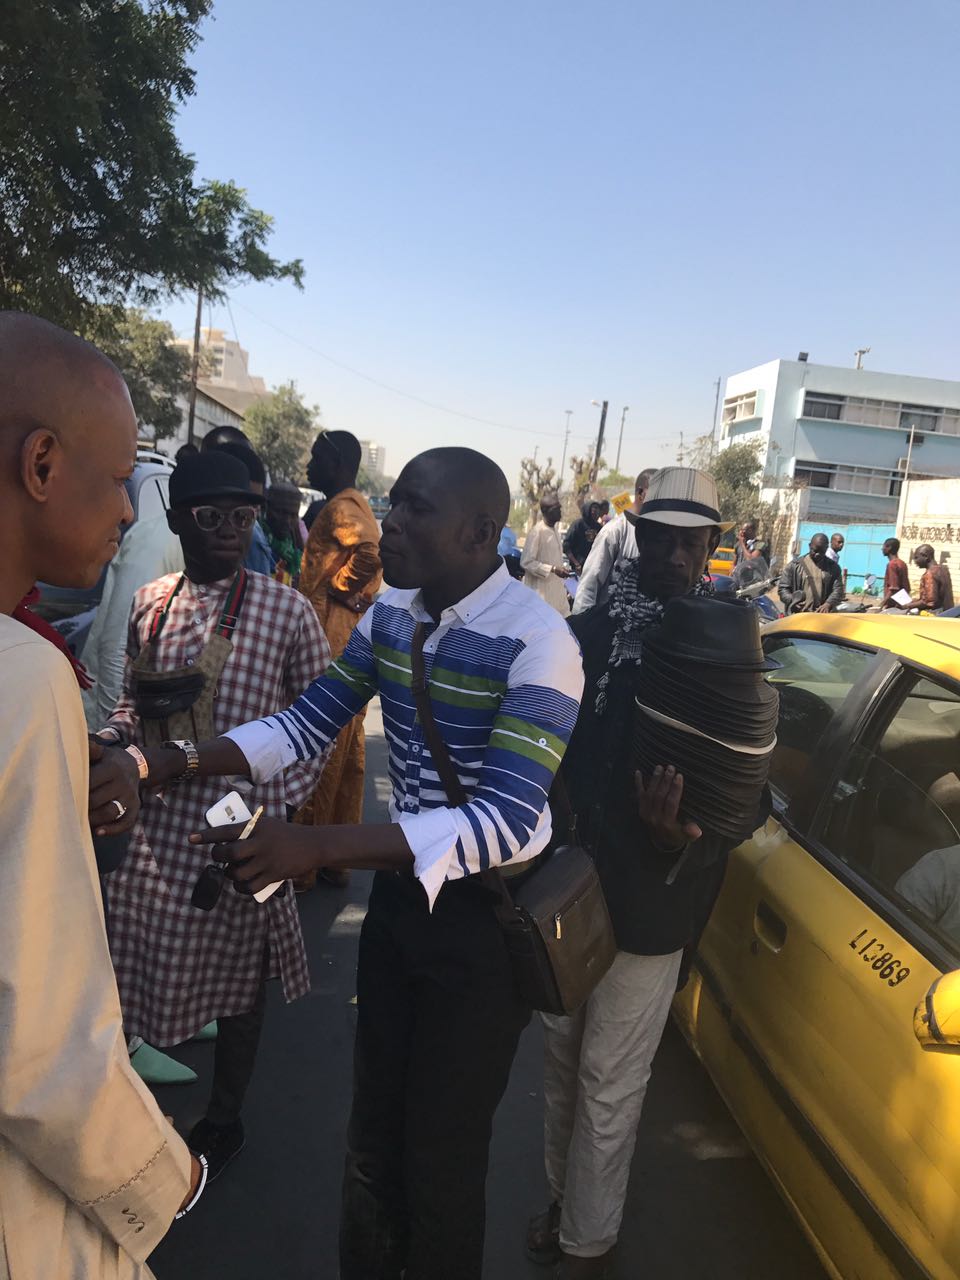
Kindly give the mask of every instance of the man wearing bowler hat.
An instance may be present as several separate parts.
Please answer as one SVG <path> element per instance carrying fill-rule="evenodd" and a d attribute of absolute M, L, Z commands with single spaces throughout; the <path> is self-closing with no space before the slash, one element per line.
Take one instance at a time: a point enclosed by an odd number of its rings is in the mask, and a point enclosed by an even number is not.
<path fill-rule="evenodd" d="M 714 479 L 694 469 L 671 467 L 653 477 L 640 515 L 632 515 L 639 555 L 623 562 L 612 579 L 609 600 L 570 620 L 583 650 L 585 687 L 580 716 L 561 771 L 577 821 L 577 838 L 595 856 L 617 937 L 618 957 L 581 1010 L 571 1017 L 545 1016 L 545 1160 L 552 1201 L 547 1211 L 530 1221 L 527 1255 L 540 1262 L 558 1262 L 557 1280 L 578 1280 L 609 1275 L 623 1211 L 631 1161 L 650 1068 L 678 982 L 683 954 L 700 935 L 721 886 L 727 853 L 737 842 L 679 816 L 685 780 L 669 760 L 660 761 L 645 785 L 633 764 L 634 707 L 645 631 L 661 622 L 666 604 L 677 597 L 710 595 L 704 577 L 707 561 L 729 523 L 721 520 Z"/>
<path fill-rule="evenodd" d="M 293 892 L 289 885 L 262 903 L 236 892 L 218 871 L 205 870 L 210 859 L 187 840 L 190 832 L 205 825 L 205 815 L 234 785 L 220 780 L 196 781 L 195 750 L 165 795 L 145 798 L 124 865 L 106 879 L 112 925 L 110 943 L 127 1035 L 164 1048 L 188 1040 L 215 1018 L 219 1023 L 211 1095 L 205 1117 L 191 1130 L 187 1145 L 207 1159 L 212 1180 L 244 1146 L 241 1106 L 252 1075 L 264 1017 L 266 979 L 280 976 L 287 1001 L 309 991 L 307 964 Z M 328 665 L 329 649 L 313 608 L 297 591 L 243 566 L 263 497 L 251 488 L 249 469 L 236 457 L 214 450 L 182 458 L 170 478 L 169 528 L 180 540 L 185 568 L 144 585 L 133 597 L 122 695 L 100 735 L 133 745 L 145 767 L 144 750 L 165 741 L 182 742 L 216 735 L 241 720 L 268 716 L 296 698 Z M 307 761 L 248 791 L 246 806 L 281 819 L 310 795 L 320 773 L 320 761 Z"/>

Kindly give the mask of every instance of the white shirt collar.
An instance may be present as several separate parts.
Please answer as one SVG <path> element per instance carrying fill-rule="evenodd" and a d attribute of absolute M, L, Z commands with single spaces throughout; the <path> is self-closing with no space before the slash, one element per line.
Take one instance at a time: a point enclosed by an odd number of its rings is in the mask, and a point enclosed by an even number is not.
<path fill-rule="evenodd" d="M 465 625 L 484 611 L 500 596 L 513 581 L 502 559 L 497 569 L 482 583 L 473 592 L 444 610 L 439 621 L 439 625 L 448 625 L 456 620 Z M 405 606 L 415 621 L 427 622 L 432 620 L 423 603 L 422 590 L 416 590 Z"/>

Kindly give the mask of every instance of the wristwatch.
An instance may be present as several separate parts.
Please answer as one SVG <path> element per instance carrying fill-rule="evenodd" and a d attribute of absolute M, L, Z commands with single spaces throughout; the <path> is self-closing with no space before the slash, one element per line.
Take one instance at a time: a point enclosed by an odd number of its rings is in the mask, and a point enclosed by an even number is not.
<path fill-rule="evenodd" d="M 191 779 L 199 770 L 199 755 L 196 747 L 190 740 L 171 740 L 160 743 L 162 747 L 181 750 L 186 758 L 186 766 L 181 773 L 172 779 L 172 783 L 178 783 Z"/>
<path fill-rule="evenodd" d="M 137 765 L 139 777 L 140 781 L 145 781 L 149 776 L 149 766 L 146 757 L 137 745 L 131 744 L 125 748 L 126 753 L 132 757 Z"/>

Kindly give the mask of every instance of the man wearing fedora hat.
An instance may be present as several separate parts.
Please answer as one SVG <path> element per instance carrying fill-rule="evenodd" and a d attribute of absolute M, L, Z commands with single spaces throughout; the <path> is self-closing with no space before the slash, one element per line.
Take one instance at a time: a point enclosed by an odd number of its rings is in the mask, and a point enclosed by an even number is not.
<path fill-rule="evenodd" d="M 622 562 L 612 579 L 609 600 L 570 620 L 583 651 L 585 688 L 580 715 L 562 771 L 577 822 L 577 837 L 596 858 L 617 938 L 618 958 L 580 1011 L 568 1018 L 545 1015 L 545 1161 L 552 1202 L 548 1210 L 530 1222 L 526 1250 L 535 1261 L 559 1263 L 558 1280 L 581 1280 L 608 1275 L 624 1207 L 630 1166 L 647 1082 L 681 970 L 682 956 L 700 934 L 721 886 L 727 852 L 737 842 L 679 816 L 684 781 L 671 760 L 660 760 L 645 785 L 633 764 L 634 705 L 645 632 L 660 623 L 671 599 L 711 595 L 703 579 L 708 559 L 729 523 L 722 520 L 714 480 L 698 470 L 670 467 L 654 475 L 640 515 L 629 515 L 637 538 L 638 557 Z"/>

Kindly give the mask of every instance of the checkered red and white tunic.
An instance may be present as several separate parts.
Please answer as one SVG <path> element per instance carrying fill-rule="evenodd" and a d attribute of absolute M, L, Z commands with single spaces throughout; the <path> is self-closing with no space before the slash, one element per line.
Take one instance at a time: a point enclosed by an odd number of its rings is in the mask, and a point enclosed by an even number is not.
<path fill-rule="evenodd" d="M 307 993 L 310 982 L 293 888 L 261 905 L 225 884 L 216 908 L 206 913 L 189 904 L 196 878 L 210 859 L 210 849 L 188 844 L 189 833 L 205 827 L 205 812 L 231 788 L 229 780 L 213 779 L 186 783 L 145 800 L 124 865 L 106 879 L 110 916 L 110 945 L 121 998 L 126 1033 L 163 1047 L 185 1041 L 212 1019 L 245 1012 L 252 1008 L 261 976 L 265 948 L 269 946 L 269 976 L 280 976 L 287 1002 Z M 250 572 L 238 626 L 231 636 L 233 650 L 220 678 L 213 709 L 216 734 L 287 707 L 329 665 L 330 651 L 312 605 L 299 593 L 260 574 Z M 195 663 L 216 627 L 232 579 L 200 586 L 187 581 L 172 603 L 159 640 L 156 669 L 169 670 Z M 124 692 L 108 723 L 117 727 L 128 741 L 143 742 L 131 692 L 131 665 L 144 643 L 157 606 L 177 579 L 170 574 L 138 590 L 132 604 Z M 266 817 L 286 818 L 286 805 L 297 807 L 311 794 L 322 768 L 321 760 L 296 765 L 244 796 L 250 810 L 263 803 Z"/>

